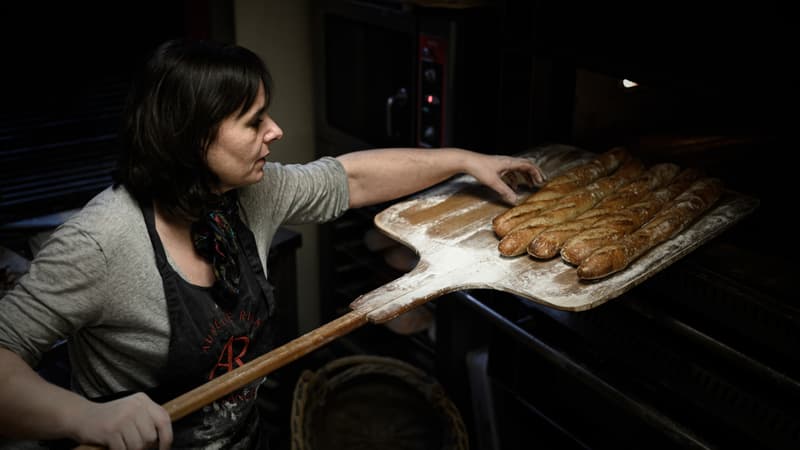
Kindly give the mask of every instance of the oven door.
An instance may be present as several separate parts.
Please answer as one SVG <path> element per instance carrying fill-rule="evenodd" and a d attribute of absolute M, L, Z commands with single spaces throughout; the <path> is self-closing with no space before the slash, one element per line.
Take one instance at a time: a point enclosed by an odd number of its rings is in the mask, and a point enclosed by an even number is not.
<path fill-rule="evenodd" d="M 320 71 L 323 107 L 319 119 L 322 132 L 338 136 L 343 134 L 360 142 L 366 147 L 410 146 L 414 143 L 414 112 L 416 61 L 416 28 L 413 16 L 407 12 L 384 7 L 345 3 L 331 3 L 320 8 L 318 18 L 322 31 L 320 44 L 322 67 Z"/>

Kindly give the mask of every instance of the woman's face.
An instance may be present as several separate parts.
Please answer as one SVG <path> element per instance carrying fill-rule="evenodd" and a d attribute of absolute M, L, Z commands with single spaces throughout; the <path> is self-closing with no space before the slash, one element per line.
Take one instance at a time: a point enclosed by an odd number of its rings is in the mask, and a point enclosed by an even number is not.
<path fill-rule="evenodd" d="M 266 157 L 270 154 L 269 146 L 272 142 L 281 138 L 283 134 L 282 130 L 267 114 L 264 90 L 262 85 L 255 101 L 250 110 L 238 118 L 236 113 L 222 122 L 218 131 L 216 139 L 210 144 L 207 154 L 208 167 L 220 178 L 219 193 L 236 188 L 252 184 L 261 180 Z"/>

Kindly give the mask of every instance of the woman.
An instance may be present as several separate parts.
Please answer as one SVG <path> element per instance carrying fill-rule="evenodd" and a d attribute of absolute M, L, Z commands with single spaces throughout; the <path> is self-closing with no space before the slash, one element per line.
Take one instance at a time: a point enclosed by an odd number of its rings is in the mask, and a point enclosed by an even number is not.
<path fill-rule="evenodd" d="M 157 49 L 131 91 L 121 135 L 123 146 L 114 186 L 97 195 L 74 217 L 57 229 L 35 258 L 29 271 L 0 302 L 0 417 L 0 434 L 23 439 L 69 439 L 76 442 L 99 444 L 112 449 L 167 448 L 265 448 L 255 404 L 259 381 L 172 424 L 160 404 L 243 364 L 270 350 L 274 303 L 265 265 L 270 241 L 281 224 L 318 223 L 334 219 L 348 208 L 388 201 L 420 190 L 462 172 L 471 174 L 511 203 L 516 193 L 501 178 L 512 171 L 527 175 L 537 184 L 544 182 L 539 168 L 524 159 L 479 154 L 459 149 L 384 149 L 350 153 L 301 165 L 267 163 L 271 144 L 284 134 L 267 112 L 271 91 L 270 75 L 260 58 L 245 48 L 194 41 L 170 41 Z M 47 383 L 33 370 L 43 353 L 60 339 L 68 339 L 72 374 L 72 391 Z"/>

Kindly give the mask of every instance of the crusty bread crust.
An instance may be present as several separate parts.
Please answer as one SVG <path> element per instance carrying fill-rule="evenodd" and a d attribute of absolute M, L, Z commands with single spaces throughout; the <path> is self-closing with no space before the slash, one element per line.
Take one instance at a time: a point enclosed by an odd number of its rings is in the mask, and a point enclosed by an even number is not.
<path fill-rule="evenodd" d="M 723 191 L 723 184 L 719 179 L 706 177 L 696 181 L 686 190 L 680 194 L 656 214 L 651 220 L 635 231 L 615 243 L 599 248 L 587 257 L 577 268 L 577 274 L 580 279 L 599 279 L 610 275 L 626 268 L 634 261 L 650 249 L 678 234 L 713 205 L 719 198 Z"/>
<path fill-rule="evenodd" d="M 594 207 L 585 212 L 573 220 L 551 226 L 538 235 L 529 245 L 527 249 L 531 256 L 541 259 L 548 259 L 556 256 L 567 239 L 593 226 L 594 223 L 603 218 L 615 213 L 645 196 L 653 190 L 667 184 L 679 173 L 680 169 L 677 164 L 669 163 L 654 164 L 638 178 L 603 199 Z"/>
<path fill-rule="evenodd" d="M 552 179 L 518 205 L 511 208 L 493 218 L 492 227 L 498 237 L 503 237 L 514 228 L 532 216 L 556 206 L 559 202 L 559 198 L 577 190 L 600 178 L 608 175 L 616 170 L 632 156 L 625 147 L 614 147 L 586 163 L 569 170 Z"/>
<path fill-rule="evenodd" d="M 594 206 L 604 198 L 614 192 L 622 186 L 629 183 L 643 172 L 644 166 L 640 160 L 633 158 L 625 162 L 619 169 L 609 176 L 603 177 L 576 191 L 560 198 L 558 205 L 539 214 L 531 217 L 518 225 L 501 239 L 498 248 L 501 254 L 505 256 L 515 256 L 523 254 L 532 240 L 545 229 L 552 225 L 571 220 Z"/>
<path fill-rule="evenodd" d="M 649 193 L 639 201 L 629 205 L 618 211 L 600 218 L 588 228 L 571 237 L 565 241 L 561 248 L 560 255 L 565 262 L 577 266 L 592 252 L 601 247 L 612 243 L 623 236 L 632 232 L 649 220 L 668 203 L 691 186 L 693 182 L 701 178 L 702 174 L 700 170 L 693 168 L 683 170 L 677 175 L 665 186 Z"/>

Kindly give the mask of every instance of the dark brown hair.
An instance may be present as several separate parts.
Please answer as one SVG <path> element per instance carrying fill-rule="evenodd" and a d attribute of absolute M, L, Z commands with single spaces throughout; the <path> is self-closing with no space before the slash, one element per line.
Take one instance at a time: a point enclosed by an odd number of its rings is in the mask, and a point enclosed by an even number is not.
<path fill-rule="evenodd" d="M 272 90 L 271 76 L 264 62 L 253 52 L 240 46 L 207 41 L 173 40 L 165 43 L 157 48 L 135 81 L 128 97 L 120 134 L 121 152 L 114 178 L 116 185 L 124 185 L 138 201 L 155 200 L 168 214 L 189 220 L 195 220 L 207 209 L 215 205 L 220 199 L 213 191 L 220 179 L 207 166 L 207 149 L 215 139 L 222 121 L 234 114 L 243 115 L 252 107 L 262 83 L 269 103 Z"/>

